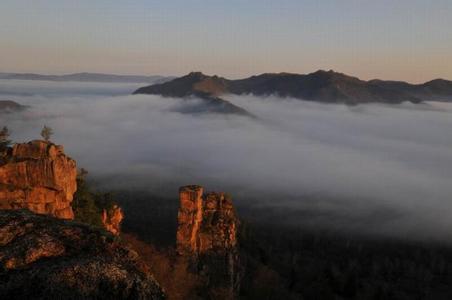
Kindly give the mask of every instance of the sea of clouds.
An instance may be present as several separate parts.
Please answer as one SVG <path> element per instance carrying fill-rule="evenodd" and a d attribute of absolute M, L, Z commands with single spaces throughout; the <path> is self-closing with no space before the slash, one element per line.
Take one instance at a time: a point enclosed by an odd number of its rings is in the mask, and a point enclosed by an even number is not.
<path fill-rule="evenodd" d="M 452 239 L 452 103 L 437 103 L 390 105 L 371 104 L 354 106 L 324 104 L 275 97 L 227 96 L 227 100 L 248 110 L 258 118 L 228 115 L 204 114 L 193 115 L 180 113 L 186 105 L 199 105 L 200 102 L 146 95 L 130 95 L 140 84 L 54 82 L 0 80 L 0 100 L 13 100 L 31 107 L 25 113 L 0 115 L 0 126 L 9 125 L 14 141 L 20 142 L 38 138 L 41 127 L 45 124 L 55 129 L 54 141 L 65 146 L 66 152 L 108 188 L 147 190 L 156 193 L 171 190 L 176 194 L 179 186 L 187 184 L 200 184 L 211 190 L 229 191 L 238 206 L 244 213 L 254 211 L 253 218 L 272 218 L 270 222 L 279 222 L 296 226 L 314 226 L 356 231 L 365 233 L 397 235 L 406 238 Z"/>

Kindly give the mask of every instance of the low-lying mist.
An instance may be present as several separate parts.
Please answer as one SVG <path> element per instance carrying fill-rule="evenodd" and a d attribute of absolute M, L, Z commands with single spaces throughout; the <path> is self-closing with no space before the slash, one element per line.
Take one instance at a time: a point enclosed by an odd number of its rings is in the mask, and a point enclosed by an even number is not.
<path fill-rule="evenodd" d="M 9 91 L 0 97 L 32 106 L 26 113 L 0 115 L 0 125 L 8 125 L 13 133 L 12 138 L 18 142 L 39 138 L 40 129 L 45 123 L 55 130 L 54 141 L 65 146 L 66 152 L 108 188 L 114 189 L 147 190 L 157 194 L 169 191 L 176 196 L 179 185 L 200 184 L 211 190 L 227 191 L 231 194 L 240 211 L 264 222 L 315 227 L 372 234 L 385 234 L 405 238 L 439 239 L 447 242 L 452 236 L 452 103 L 405 104 L 392 106 L 372 104 L 355 106 L 330 105 L 274 97 L 230 96 L 225 99 L 248 110 L 256 119 L 240 116 L 209 114 L 192 115 L 179 113 L 184 105 L 197 105 L 183 100 L 146 95 L 127 95 L 140 85 L 133 84 L 75 83 L 0 80 L 0 91 Z"/>

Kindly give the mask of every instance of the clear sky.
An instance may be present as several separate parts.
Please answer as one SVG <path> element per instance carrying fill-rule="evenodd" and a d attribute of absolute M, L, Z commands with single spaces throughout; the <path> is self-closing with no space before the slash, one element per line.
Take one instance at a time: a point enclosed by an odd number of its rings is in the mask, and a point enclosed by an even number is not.
<path fill-rule="evenodd" d="M 448 0 L 271 0 L 159 0 L 0 0 L 0 71 L 7 72 L 67 73 L 84 71 L 129 74 L 181 75 L 193 70 L 235 78 L 266 72 L 289 72 L 306 73 L 321 69 L 332 69 L 367 79 L 376 78 L 404 80 L 418 82 L 440 77 L 452 80 L 452 1 Z"/>

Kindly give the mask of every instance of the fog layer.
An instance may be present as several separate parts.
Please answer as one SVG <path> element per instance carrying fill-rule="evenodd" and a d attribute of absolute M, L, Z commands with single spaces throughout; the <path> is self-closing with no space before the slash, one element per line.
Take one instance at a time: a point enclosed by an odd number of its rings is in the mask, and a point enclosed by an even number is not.
<path fill-rule="evenodd" d="M 226 99 L 248 110 L 258 118 L 212 114 L 194 115 L 178 113 L 183 106 L 199 104 L 176 99 L 145 95 L 127 95 L 139 86 L 133 84 L 63 83 L 0 80 L 0 98 L 11 100 L 31 106 L 30 110 L 21 114 L 0 115 L 0 125 L 8 125 L 13 132 L 12 138 L 18 142 L 38 138 L 42 124 L 50 125 L 56 131 L 53 140 L 65 146 L 66 152 L 78 161 L 78 166 L 86 168 L 110 188 L 145 189 L 156 193 L 163 190 L 176 192 L 179 185 L 200 184 L 211 190 L 223 190 L 229 192 L 242 213 L 274 219 L 268 221 L 294 225 L 351 230 L 366 233 L 449 240 L 452 235 L 452 104 L 433 103 L 390 106 L 373 104 L 350 107 L 342 105 L 329 105 L 275 97 L 231 96 Z"/>

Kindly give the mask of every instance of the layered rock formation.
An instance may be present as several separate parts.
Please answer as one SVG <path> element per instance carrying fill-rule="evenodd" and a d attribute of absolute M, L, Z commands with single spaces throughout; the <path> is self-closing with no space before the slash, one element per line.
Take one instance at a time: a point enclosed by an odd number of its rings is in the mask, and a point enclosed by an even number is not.
<path fill-rule="evenodd" d="M 183 257 L 187 258 L 192 261 L 199 274 L 203 274 L 208 278 L 209 286 L 222 289 L 222 296 L 228 298 L 232 298 L 238 289 L 239 265 L 239 259 L 237 243 L 237 233 L 238 221 L 230 197 L 224 193 L 217 193 L 211 192 L 204 195 L 202 186 L 191 185 L 180 188 L 179 192 L 180 200 L 180 206 L 178 216 L 177 245 L 177 252 Z"/>
<path fill-rule="evenodd" d="M 74 215 L 71 207 L 71 203 L 74 194 L 77 188 L 76 179 L 77 173 L 76 166 L 76 162 L 69 157 L 65 155 L 63 147 L 49 142 L 36 140 L 28 143 L 16 144 L 10 148 L 0 162 L 0 209 L 17 209 L 26 208 L 36 213 L 52 215 L 58 218 L 67 219 L 73 219 Z"/>
<path fill-rule="evenodd" d="M 120 226 L 122 221 L 124 217 L 124 215 L 121 208 L 117 205 L 113 205 L 113 207 L 107 210 L 108 209 L 103 209 L 102 214 L 102 222 L 105 229 L 115 235 L 119 235 L 120 233 Z"/>
<path fill-rule="evenodd" d="M 0 299 L 164 299 L 164 295 L 160 287 L 144 264 L 140 262 L 136 253 L 124 245 L 114 236 L 88 226 L 47 216 L 38 215 L 26 210 L 0 210 Z"/>

